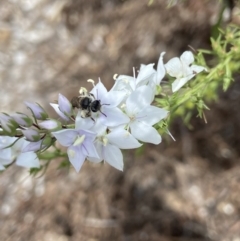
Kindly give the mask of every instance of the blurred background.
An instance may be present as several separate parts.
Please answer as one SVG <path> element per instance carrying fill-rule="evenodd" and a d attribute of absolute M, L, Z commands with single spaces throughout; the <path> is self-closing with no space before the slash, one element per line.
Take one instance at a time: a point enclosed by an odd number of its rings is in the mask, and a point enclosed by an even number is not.
<path fill-rule="evenodd" d="M 240 241 L 240 136 L 240 114 L 239 110 L 240 92 L 240 77 L 236 74 L 234 84 L 225 94 L 219 89 L 219 101 L 209 104 L 211 110 L 205 113 L 208 123 L 196 117 L 191 120 L 192 130 L 185 127 L 181 119 L 175 120 L 170 129 L 177 142 L 164 135 L 162 143 L 158 146 L 146 145 L 141 155 L 133 151 L 124 152 L 125 165 L 124 172 L 120 172 L 107 165 L 96 165 L 86 162 L 78 175 L 74 170 L 57 169 L 60 160 L 53 160 L 44 176 L 33 179 L 25 169 L 13 166 L 0 175 L 0 241 L 129 241 L 189 241 L 193 240 Z M 221 2 L 217 0 L 186 0 L 178 3 L 171 8 L 167 8 L 168 0 L 155 0 L 150 6 L 146 0 L 0 0 L 0 111 L 10 113 L 16 111 L 27 112 L 24 101 L 37 101 L 55 116 L 48 103 L 57 99 L 58 93 L 62 93 L 70 99 L 77 94 L 81 86 L 91 89 L 91 85 L 85 81 L 90 78 L 96 80 L 100 77 L 103 83 L 109 88 L 113 85 L 113 74 L 132 74 L 132 67 L 138 68 L 140 64 L 156 63 L 161 52 L 165 51 L 164 61 L 179 55 L 190 46 L 194 48 L 210 48 L 210 38 L 212 30 L 218 19 L 221 9 Z M 239 24 L 239 17 L 234 15 L 230 18 L 230 8 L 223 16 L 223 22 L 232 22 Z M 235 6 L 231 13 L 239 11 Z"/>

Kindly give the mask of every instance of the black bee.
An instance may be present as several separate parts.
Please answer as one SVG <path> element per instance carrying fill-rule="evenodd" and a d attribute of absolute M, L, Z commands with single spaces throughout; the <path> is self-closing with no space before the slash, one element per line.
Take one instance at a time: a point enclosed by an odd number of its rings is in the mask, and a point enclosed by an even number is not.
<path fill-rule="evenodd" d="M 103 113 L 101 111 L 101 105 L 102 107 L 101 101 L 94 98 L 95 97 L 91 94 L 88 94 L 84 93 L 84 95 L 80 95 L 79 97 L 73 97 L 71 101 L 73 108 L 77 108 L 81 110 L 81 116 L 82 118 L 91 117 L 93 112 L 94 113 L 100 112 L 104 115 L 107 116 Z M 107 105 L 109 104 L 105 104 L 103 105 Z"/>
<path fill-rule="evenodd" d="M 89 95 L 89 97 L 87 96 L 88 97 L 83 97 L 81 98 L 80 96 L 79 101 L 81 111 L 81 115 L 83 118 L 88 117 L 92 116 L 91 115 L 91 104 L 93 100 Z"/>
<path fill-rule="evenodd" d="M 101 113 L 100 109 L 101 111 L 101 105 L 102 107 L 100 100 L 96 100 L 92 101 L 92 103 L 90 105 L 90 107 L 91 111 L 96 113 L 96 112 L 100 111 Z"/>

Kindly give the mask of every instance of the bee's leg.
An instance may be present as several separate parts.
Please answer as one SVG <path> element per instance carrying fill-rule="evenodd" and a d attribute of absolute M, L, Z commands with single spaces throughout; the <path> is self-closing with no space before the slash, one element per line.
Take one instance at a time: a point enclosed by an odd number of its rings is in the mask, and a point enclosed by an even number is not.
<path fill-rule="evenodd" d="M 91 119 L 95 124 L 96 120 L 92 117 L 91 118 Z"/>
<path fill-rule="evenodd" d="M 99 112 L 105 116 L 106 117 L 107 117 L 106 113 L 105 115 L 100 109 Z"/>

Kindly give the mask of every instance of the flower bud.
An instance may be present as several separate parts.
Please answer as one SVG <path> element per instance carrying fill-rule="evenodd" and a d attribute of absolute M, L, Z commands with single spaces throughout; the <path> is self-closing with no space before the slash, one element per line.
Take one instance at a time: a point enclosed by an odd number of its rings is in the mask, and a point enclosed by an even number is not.
<path fill-rule="evenodd" d="M 0 113 L 0 121 L 2 129 L 9 135 L 12 136 L 14 136 L 16 131 L 17 126 L 18 126 L 14 119 L 10 116 L 4 113 Z"/>
<path fill-rule="evenodd" d="M 39 141 L 40 137 L 40 135 L 38 131 L 33 129 L 29 128 L 30 129 L 22 130 L 23 135 L 25 136 L 28 141 L 33 142 Z"/>
<path fill-rule="evenodd" d="M 12 118 L 16 121 L 18 125 L 26 127 L 30 127 L 32 124 L 32 119 L 25 114 L 17 112 L 16 113 L 11 115 Z"/>
<path fill-rule="evenodd" d="M 48 115 L 44 109 L 37 103 L 32 103 L 25 101 L 26 106 L 32 111 L 34 117 L 39 120 L 44 120 L 49 117 L 48 116 Z"/>
<path fill-rule="evenodd" d="M 62 126 L 60 122 L 56 120 L 52 119 L 48 119 L 50 120 L 46 120 L 40 123 L 39 124 L 40 127 L 44 129 L 52 131 L 56 131 L 62 129 Z"/>
<path fill-rule="evenodd" d="M 59 106 L 59 110 L 67 116 L 71 116 L 72 112 L 72 105 L 68 99 L 64 96 L 60 94 L 59 95 L 58 102 Z"/>

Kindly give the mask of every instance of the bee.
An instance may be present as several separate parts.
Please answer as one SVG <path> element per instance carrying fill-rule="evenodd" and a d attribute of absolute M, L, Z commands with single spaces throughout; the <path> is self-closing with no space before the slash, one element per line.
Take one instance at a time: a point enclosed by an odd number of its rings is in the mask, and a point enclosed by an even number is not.
<path fill-rule="evenodd" d="M 89 94 L 86 89 L 82 88 L 79 92 L 80 92 L 80 96 L 72 98 L 71 103 L 73 107 L 81 110 L 81 117 L 84 118 L 91 117 L 92 120 L 92 113 L 96 113 L 99 112 L 106 116 L 105 114 L 101 112 L 101 109 L 102 105 L 100 100 L 96 99 L 95 98 L 91 93 Z M 109 104 L 105 104 L 103 105 L 107 105 Z"/>

